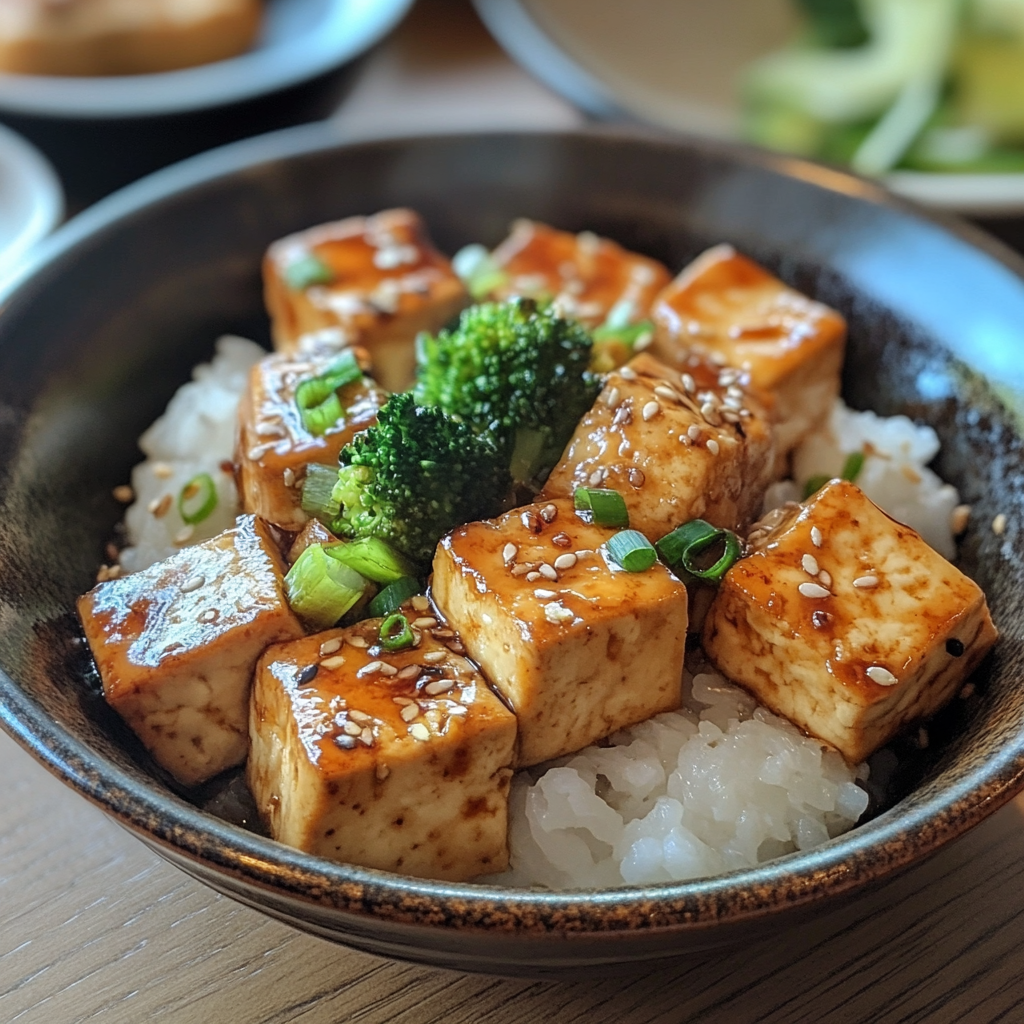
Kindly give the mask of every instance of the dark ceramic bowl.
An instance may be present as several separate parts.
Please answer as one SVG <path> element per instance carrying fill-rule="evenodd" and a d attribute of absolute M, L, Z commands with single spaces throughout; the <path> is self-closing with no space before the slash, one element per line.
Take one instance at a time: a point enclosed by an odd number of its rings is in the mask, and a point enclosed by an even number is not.
<path fill-rule="evenodd" d="M 1024 263 L 976 232 L 930 218 L 861 181 L 807 164 L 724 146 L 607 134 L 535 134 L 406 139 L 343 146 L 323 126 L 254 139 L 166 171 L 119 194 L 69 224 L 48 243 L 35 271 L 0 311 L 0 723 L 52 771 L 174 863 L 216 889 L 311 932 L 374 952 L 445 966 L 502 973 L 577 972 L 742 941 L 828 908 L 936 852 L 1007 801 L 1024 784 L 1024 691 L 1020 686 L 1024 583 L 1019 524 L 1023 521 Z M 958 701 L 934 725 L 928 750 L 906 753 L 893 804 L 847 836 L 758 868 L 691 883 L 561 894 L 429 882 L 321 861 L 214 818 L 165 785 L 94 691 L 76 637 L 73 600 L 89 586 L 120 511 L 110 495 L 139 457 L 134 440 L 225 330 L 267 339 L 258 270 L 262 251 L 276 237 L 315 222 L 401 203 L 421 210 L 443 250 L 474 240 L 495 243 L 513 217 L 527 215 L 570 229 L 594 229 L 678 268 L 711 242 L 729 241 L 848 315 L 852 333 L 844 388 L 849 402 L 888 414 L 901 412 L 934 425 L 944 442 L 938 468 L 975 508 L 962 548 L 962 567 L 984 586 L 1003 636 L 971 699 Z M 989 528 L 998 512 L 1008 517 L 1002 537 Z"/>

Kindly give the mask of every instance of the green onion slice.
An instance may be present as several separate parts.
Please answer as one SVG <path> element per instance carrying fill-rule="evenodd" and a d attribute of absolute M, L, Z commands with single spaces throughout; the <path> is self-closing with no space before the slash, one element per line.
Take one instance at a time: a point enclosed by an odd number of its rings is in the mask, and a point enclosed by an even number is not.
<path fill-rule="evenodd" d="M 574 504 L 577 511 L 591 511 L 594 524 L 601 526 L 621 528 L 629 527 L 629 514 L 623 497 L 619 492 L 609 489 L 577 487 L 574 493 Z"/>
<path fill-rule="evenodd" d="M 321 436 L 341 419 L 344 411 L 339 396 L 340 389 L 363 378 L 363 372 L 353 352 L 347 349 L 322 373 L 298 384 L 295 393 L 295 401 L 300 413 L 305 429 L 315 436 Z"/>
<path fill-rule="evenodd" d="M 623 530 L 610 537 L 607 543 L 609 557 L 628 572 L 642 572 L 651 568 L 657 559 L 657 552 L 644 535 L 635 530 Z"/>
<path fill-rule="evenodd" d="M 864 466 L 865 456 L 863 450 L 852 452 L 846 459 L 841 473 L 842 479 L 851 482 L 855 482 Z"/>
<path fill-rule="evenodd" d="M 593 337 L 596 342 L 618 341 L 632 347 L 643 338 L 652 337 L 654 330 L 653 322 L 645 320 L 634 324 L 629 324 L 622 326 L 610 326 L 606 323 L 593 330 Z"/>
<path fill-rule="evenodd" d="M 285 577 L 285 586 L 290 607 L 306 624 L 315 629 L 325 629 L 334 625 L 363 595 L 367 587 L 367 581 L 350 567 L 328 556 L 322 545 L 316 544 L 305 549 Z"/>
<path fill-rule="evenodd" d="M 666 564 L 675 571 L 683 570 L 688 575 L 703 581 L 718 582 L 741 556 L 742 546 L 736 534 L 728 530 L 717 528 L 703 520 L 697 519 L 682 525 L 657 542 L 656 550 Z M 695 561 L 696 557 L 719 543 L 723 543 L 723 554 L 711 567 L 703 568 Z"/>
<path fill-rule="evenodd" d="M 375 537 L 366 537 L 326 547 L 327 554 L 358 572 L 363 576 L 379 584 L 390 584 L 406 577 L 412 577 L 415 571 L 414 566 L 402 555 L 384 541 Z"/>
<path fill-rule="evenodd" d="M 398 612 L 393 612 L 385 618 L 380 627 L 379 637 L 381 646 L 387 651 L 396 651 L 415 644 L 415 638 L 406 616 Z"/>
<path fill-rule="evenodd" d="M 311 253 L 294 261 L 286 266 L 283 273 L 286 282 L 291 289 L 297 291 L 302 291 L 315 285 L 332 283 L 335 279 L 334 273 L 328 265 L 318 257 Z"/>
<path fill-rule="evenodd" d="M 333 497 L 333 489 L 338 480 L 338 468 L 317 464 L 308 464 L 300 498 L 303 511 L 328 525 L 340 513 L 340 502 Z"/>
<path fill-rule="evenodd" d="M 482 245 L 474 243 L 464 247 L 457 252 L 452 259 L 452 268 L 464 283 L 472 298 L 479 301 L 487 297 L 492 291 L 505 285 L 509 280 L 508 275 L 494 260 L 489 251 Z"/>
<path fill-rule="evenodd" d="M 825 475 L 816 475 L 811 477 L 805 482 L 803 494 L 804 500 L 808 499 L 823 487 L 832 477 Z"/>
<path fill-rule="evenodd" d="M 386 617 L 399 610 L 408 599 L 422 592 L 422 588 L 418 580 L 411 576 L 405 576 L 391 583 L 382 590 L 373 598 L 368 607 L 369 615 L 375 617 Z"/>
<path fill-rule="evenodd" d="M 211 476 L 207 473 L 200 473 L 189 480 L 182 488 L 178 496 L 177 505 L 178 511 L 183 522 L 190 525 L 196 525 L 205 520 L 216 508 L 218 501 L 216 486 Z"/>

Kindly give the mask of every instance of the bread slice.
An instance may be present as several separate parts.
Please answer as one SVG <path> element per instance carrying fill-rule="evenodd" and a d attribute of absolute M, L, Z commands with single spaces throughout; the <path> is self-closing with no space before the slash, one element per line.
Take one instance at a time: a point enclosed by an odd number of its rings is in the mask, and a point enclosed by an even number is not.
<path fill-rule="evenodd" d="M 251 46 L 261 25 L 261 0 L 0 0 L 0 71 L 28 74 L 66 76 L 96 76 L 141 74 L 173 70 L 213 62 L 239 54 Z"/>

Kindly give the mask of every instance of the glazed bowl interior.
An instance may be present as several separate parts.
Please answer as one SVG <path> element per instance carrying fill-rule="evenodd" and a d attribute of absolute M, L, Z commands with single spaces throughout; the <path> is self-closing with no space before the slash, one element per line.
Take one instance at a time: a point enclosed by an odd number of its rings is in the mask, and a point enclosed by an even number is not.
<path fill-rule="evenodd" d="M 1019 261 L 969 229 L 936 222 L 852 177 L 723 145 L 608 133 L 489 135 L 389 140 L 344 146 L 322 125 L 245 142 L 161 173 L 92 209 L 50 240 L 33 274 L 5 301 L 0 325 L 0 723 L 49 768 L 171 860 L 221 891 L 318 934 L 375 952 L 449 966 L 503 973 L 569 971 L 677 955 L 695 948 L 740 941 L 827 907 L 915 863 L 963 833 L 1012 796 L 1024 782 L 1024 696 L 1019 685 L 1024 584 L 1017 525 L 1023 516 L 1024 272 Z M 851 324 L 843 393 L 851 406 L 907 415 L 936 427 L 943 445 L 936 467 L 974 508 L 959 563 L 985 590 L 1003 638 L 977 678 L 974 697 L 958 701 L 933 724 L 927 750 L 906 745 L 888 805 L 846 836 L 754 869 L 694 882 L 599 892 L 552 893 L 430 882 L 321 861 L 206 814 L 197 795 L 174 791 L 102 701 L 78 639 L 73 600 L 90 586 L 121 511 L 111 495 L 140 457 L 134 441 L 225 331 L 269 342 L 258 274 L 261 254 L 274 238 L 320 221 L 399 205 L 419 209 L 443 251 L 474 241 L 495 244 L 515 216 L 529 216 L 571 230 L 591 229 L 679 268 L 710 243 L 729 241 L 803 290 L 841 309 Z M 1007 515 L 1008 529 L 998 537 L 988 526 L 999 512 Z"/>

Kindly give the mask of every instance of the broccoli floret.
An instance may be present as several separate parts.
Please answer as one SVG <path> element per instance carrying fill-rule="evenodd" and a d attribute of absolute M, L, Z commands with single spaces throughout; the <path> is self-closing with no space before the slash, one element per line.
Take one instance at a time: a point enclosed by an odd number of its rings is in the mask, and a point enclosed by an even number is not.
<path fill-rule="evenodd" d="M 418 378 L 414 392 L 419 403 L 438 407 L 470 424 L 478 434 L 491 435 L 505 456 L 516 488 L 538 489 L 557 462 L 583 414 L 590 408 L 601 388 L 600 377 L 588 371 L 593 343 L 588 331 L 577 322 L 557 316 L 549 307 L 527 298 L 516 298 L 504 303 L 485 303 L 465 310 L 456 328 L 440 331 L 436 337 L 421 335 L 417 344 Z"/>
<path fill-rule="evenodd" d="M 332 531 L 346 537 L 380 537 L 422 567 L 429 563 L 440 536 L 460 523 L 497 514 L 510 484 L 501 454 L 488 434 L 478 435 L 468 426 L 437 408 L 419 408 L 412 393 L 394 394 L 379 411 L 377 424 L 359 434 L 341 451 L 339 477 L 332 496 L 344 506 L 331 524 Z"/>

